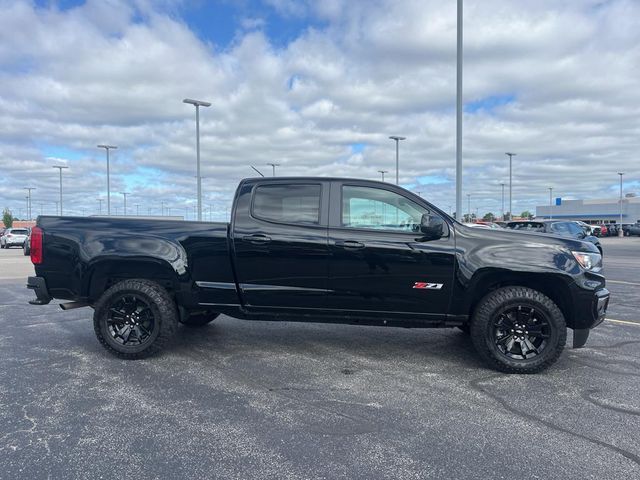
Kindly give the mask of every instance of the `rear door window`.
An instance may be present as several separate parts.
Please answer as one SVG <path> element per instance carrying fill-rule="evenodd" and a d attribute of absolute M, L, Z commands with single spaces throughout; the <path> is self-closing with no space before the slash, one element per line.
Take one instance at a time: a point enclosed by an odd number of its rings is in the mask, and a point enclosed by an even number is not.
<path fill-rule="evenodd" d="M 254 192 L 252 214 L 256 218 L 276 222 L 302 224 L 319 224 L 321 189 L 321 184 L 297 184 L 275 185 L 262 185 L 257 187 Z"/>
<path fill-rule="evenodd" d="M 28 233 L 29 232 L 25 229 L 12 229 L 9 233 L 13 234 L 14 235 L 27 235 Z"/>

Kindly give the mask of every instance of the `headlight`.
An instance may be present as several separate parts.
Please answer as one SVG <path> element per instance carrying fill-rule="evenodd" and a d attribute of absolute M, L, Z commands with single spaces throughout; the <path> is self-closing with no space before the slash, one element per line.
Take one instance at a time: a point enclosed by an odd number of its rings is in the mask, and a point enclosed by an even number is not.
<path fill-rule="evenodd" d="M 602 267 L 602 258 L 599 253 L 585 252 L 572 251 L 572 253 L 577 262 L 586 270 L 591 270 Z"/>

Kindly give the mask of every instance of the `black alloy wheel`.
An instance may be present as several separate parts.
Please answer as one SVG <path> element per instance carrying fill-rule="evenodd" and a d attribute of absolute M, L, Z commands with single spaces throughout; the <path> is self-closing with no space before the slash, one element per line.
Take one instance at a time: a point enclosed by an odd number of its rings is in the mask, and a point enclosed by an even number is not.
<path fill-rule="evenodd" d="M 149 304 L 142 298 L 135 294 L 125 294 L 115 298 L 109 310 L 107 318 L 107 329 L 113 340 L 122 345 L 142 345 L 144 342 L 149 341 L 156 326 L 155 318 Z"/>
<path fill-rule="evenodd" d="M 544 313 L 532 307 L 519 305 L 505 308 L 497 317 L 494 323 L 494 336 L 496 346 L 501 353 L 511 359 L 522 360 L 529 359 L 541 354 L 547 346 L 547 340 L 551 335 L 549 322 Z"/>
<path fill-rule="evenodd" d="M 518 286 L 510 286 L 496 289 L 485 296 L 477 305 L 471 323 L 471 336 L 475 347 L 481 357 L 495 369 L 509 373 L 535 373 L 546 369 L 558 360 L 565 346 L 567 333 L 566 321 L 559 307 L 548 297 L 542 293 L 531 288 Z"/>
<path fill-rule="evenodd" d="M 106 291 L 95 304 L 94 321 L 94 329 L 99 342 L 111 353 L 122 358 L 129 359 L 144 358 L 157 352 L 173 337 L 178 325 L 178 315 L 176 303 L 173 298 L 165 288 L 155 282 L 144 279 L 128 279 L 115 284 Z"/>

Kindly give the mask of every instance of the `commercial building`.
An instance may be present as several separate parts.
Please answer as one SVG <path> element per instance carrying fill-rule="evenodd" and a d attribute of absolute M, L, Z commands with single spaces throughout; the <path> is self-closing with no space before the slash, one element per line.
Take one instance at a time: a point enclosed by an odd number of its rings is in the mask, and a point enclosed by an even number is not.
<path fill-rule="evenodd" d="M 557 197 L 554 205 L 536 206 L 536 218 L 545 219 L 579 220 L 591 224 L 620 223 L 620 198 L 608 199 L 580 200 L 565 200 Z M 622 224 L 640 222 L 640 197 L 632 196 L 628 196 L 622 199 Z"/>

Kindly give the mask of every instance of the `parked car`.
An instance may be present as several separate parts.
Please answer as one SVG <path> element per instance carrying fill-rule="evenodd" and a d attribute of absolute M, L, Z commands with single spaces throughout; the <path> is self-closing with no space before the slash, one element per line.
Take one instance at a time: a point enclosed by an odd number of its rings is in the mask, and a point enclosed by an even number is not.
<path fill-rule="evenodd" d="M 564 348 L 568 327 L 573 329 L 573 347 L 583 347 L 591 329 L 604 320 L 609 298 L 601 268 L 601 255 L 592 243 L 549 235 L 521 235 L 506 231 L 465 227 L 416 194 L 389 183 L 351 179 L 306 177 L 244 179 L 236 190 L 230 224 L 139 218 L 40 216 L 31 235 L 31 258 L 37 275 L 28 278 L 28 287 L 36 292 L 31 304 L 47 304 L 54 298 L 71 301 L 60 306 L 64 309 L 92 306 L 94 330 L 101 344 L 113 354 L 126 359 L 146 357 L 162 349 L 176 332 L 179 322 L 196 327 L 212 321 L 221 313 L 243 319 L 330 322 L 403 327 L 458 327 L 469 332 L 478 354 L 491 366 L 505 372 L 533 373 L 554 364 Z"/>
<path fill-rule="evenodd" d="M 466 222 L 462 224 L 464 225 L 473 228 L 491 229 L 491 227 L 485 224 L 475 223 Z"/>
<path fill-rule="evenodd" d="M 522 222 L 509 222 L 506 228 L 512 228 L 510 224 L 514 224 L 515 230 L 527 232 L 532 232 L 556 235 L 564 237 L 572 238 L 592 243 L 598 250 L 601 256 L 603 254 L 603 250 L 598 238 L 594 236 L 587 235 L 582 227 L 576 221 L 567 221 L 546 220 L 542 221 Z M 531 226 L 524 225 L 528 223 Z"/>
<path fill-rule="evenodd" d="M 16 246 L 22 247 L 26 239 L 28 234 L 28 230 L 24 228 L 8 228 L 0 238 L 0 248 L 7 249 Z"/>
<path fill-rule="evenodd" d="M 640 236 L 640 223 L 635 223 L 637 224 L 632 224 L 624 225 L 623 226 L 624 235 L 627 236 Z"/>
<path fill-rule="evenodd" d="M 22 247 L 24 256 L 29 256 L 30 254 L 30 245 L 31 229 L 29 229 L 28 232 L 27 237 L 24 242 Z"/>
<path fill-rule="evenodd" d="M 497 223 L 488 221 L 476 221 L 475 224 L 478 225 L 482 225 L 492 229 L 502 229 L 503 227 Z"/>

